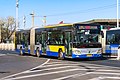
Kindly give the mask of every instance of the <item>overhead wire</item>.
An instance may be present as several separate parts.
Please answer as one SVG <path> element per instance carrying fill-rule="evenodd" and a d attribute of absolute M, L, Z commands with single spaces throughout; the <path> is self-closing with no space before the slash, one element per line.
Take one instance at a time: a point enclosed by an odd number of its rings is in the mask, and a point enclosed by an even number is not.
<path fill-rule="evenodd" d="M 92 8 L 84 10 L 77 11 L 71 12 L 61 13 L 55 14 L 45 15 L 48 17 L 63 16 L 70 15 L 82 13 L 86 13 L 94 11 L 98 11 L 107 9 L 116 7 L 118 5 L 115 4 L 110 5 L 104 6 Z M 34 16 L 37 17 L 44 17 L 42 16 Z M 120 2 L 119 5 L 120 7 Z"/>

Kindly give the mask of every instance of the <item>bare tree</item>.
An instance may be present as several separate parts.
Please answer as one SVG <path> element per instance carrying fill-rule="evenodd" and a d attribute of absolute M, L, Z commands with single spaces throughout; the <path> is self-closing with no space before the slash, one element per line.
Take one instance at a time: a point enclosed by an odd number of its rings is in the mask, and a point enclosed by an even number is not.
<path fill-rule="evenodd" d="M 8 31 L 9 31 L 8 35 L 8 39 L 10 39 L 13 34 L 14 33 L 16 28 L 15 23 L 15 19 L 12 17 L 8 17 L 7 21 L 8 19 Z"/>
<path fill-rule="evenodd" d="M 4 31 L 3 26 L 4 28 L 5 22 L 6 21 L 2 18 L 0 18 L 0 43 L 3 42 L 3 36 L 5 35 L 2 35 Z"/>
<path fill-rule="evenodd" d="M 13 41 L 13 37 L 12 36 L 15 31 L 15 19 L 12 17 L 10 16 L 4 19 L 2 18 L 0 19 L 1 33 L 1 40 L 2 42 L 6 42 L 6 40 L 12 41 L 11 40 Z"/>

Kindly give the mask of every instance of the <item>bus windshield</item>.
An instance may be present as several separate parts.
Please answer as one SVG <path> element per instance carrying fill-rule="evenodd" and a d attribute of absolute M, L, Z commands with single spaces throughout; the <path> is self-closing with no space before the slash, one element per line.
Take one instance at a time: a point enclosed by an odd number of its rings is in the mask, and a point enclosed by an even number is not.
<path fill-rule="evenodd" d="M 98 35 L 96 30 L 78 30 L 76 33 L 76 37 L 75 35 L 76 39 L 75 37 L 75 42 L 83 44 L 81 43 L 94 43 L 98 42 Z"/>

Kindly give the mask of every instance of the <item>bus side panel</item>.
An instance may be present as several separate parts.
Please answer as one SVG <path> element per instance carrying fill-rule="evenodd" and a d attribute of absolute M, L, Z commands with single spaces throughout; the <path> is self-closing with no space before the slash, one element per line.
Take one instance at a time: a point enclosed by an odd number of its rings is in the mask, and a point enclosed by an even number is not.
<path fill-rule="evenodd" d="M 26 46 L 19 44 L 21 45 L 17 45 L 17 49 L 16 50 L 19 54 L 20 52 L 20 47 L 22 47 L 22 51 L 23 53 L 27 53 L 30 54 L 30 45 L 27 46 L 29 47 L 24 47 Z"/>
<path fill-rule="evenodd" d="M 65 52 L 65 47 L 64 46 L 54 45 L 48 45 L 47 48 L 46 53 L 49 57 L 50 56 L 58 57 L 58 52 L 61 47 L 62 50 L 64 54 Z"/>
<path fill-rule="evenodd" d="M 111 54 L 111 52 L 110 45 L 106 45 L 106 48 L 105 53 L 107 54 Z"/>
<path fill-rule="evenodd" d="M 107 54 L 116 55 L 118 52 L 118 46 L 120 45 L 115 44 L 117 45 L 113 44 L 115 45 L 106 45 L 106 52 Z"/>
<path fill-rule="evenodd" d="M 30 45 L 28 45 L 28 52 L 30 55 Z"/>
<path fill-rule="evenodd" d="M 20 52 L 20 47 L 24 48 L 23 47 L 23 45 L 19 44 L 17 44 L 17 46 L 16 50 L 19 54 Z M 22 50 L 23 52 L 25 51 L 23 50 Z"/>
<path fill-rule="evenodd" d="M 42 47 L 41 49 L 41 44 L 39 45 L 35 45 L 35 49 L 34 54 L 36 54 L 37 47 L 38 49 L 39 47 L 39 52 L 41 56 L 42 54 L 42 49 L 41 51 Z"/>
<path fill-rule="evenodd" d="M 87 54 L 77 55 L 73 53 L 72 54 L 72 58 L 87 58 L 86 55 Z"/>
<path fill-rule="evenodd" d="M 46 51 L 47 56 L 51 56 L 58 57 L 58 52 Z"/>

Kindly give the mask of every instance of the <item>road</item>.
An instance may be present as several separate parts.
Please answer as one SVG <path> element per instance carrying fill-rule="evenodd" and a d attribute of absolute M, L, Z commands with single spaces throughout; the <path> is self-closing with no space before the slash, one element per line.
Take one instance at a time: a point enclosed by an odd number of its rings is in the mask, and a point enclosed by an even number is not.
<path fill-rule="evenodd" d="M 120 78 L 120 68 L 119 70 L 120 65 L 120 61 L 114 60 L 109 59 L 109 60 L 74 60 L 67 59 L 65 60 L 58 60 L 57 58 L 43 57 L 38 58 L 33 56 L 20 56 L 16 54 L 1 54 L 0 57 L 0 80 L 119 80 Z"/>

